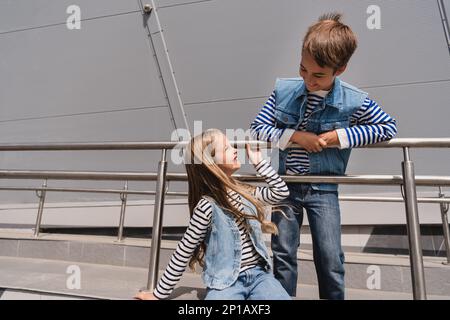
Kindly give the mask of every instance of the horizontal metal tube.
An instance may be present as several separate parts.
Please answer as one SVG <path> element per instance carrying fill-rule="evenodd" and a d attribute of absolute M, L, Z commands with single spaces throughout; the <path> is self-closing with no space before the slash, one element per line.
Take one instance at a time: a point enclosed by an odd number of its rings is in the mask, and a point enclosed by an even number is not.
<path fill-rule="evenodd" d="M 53 188 L 31 187 L 0 187 L 0 190 L 9 191 L 40 191 L 44 190 L 54 192 L 68 192 L 91 193 L 97 193 L 118 194 L 122 194 L 122 193 L 126 194 L 143 195 L 154 195 L 157 193 L 154 191 L 143 191 L 127 190 L 105 189 L 96 189 L 74 188 Z"/>
<path fill-rule="evenodd" d="M 0 170 L 0 178 L 7 179 L 35 179 L 76 180 L 120 180 L 143 181 L 156 181 L 156 173 L 120 172 L 86 172 L 64 171 L 30 171 L 8 170 Z M 289 175 L 287 176 L 282 176 L 283 180 L 287 182 L 316 183 L 356 184 L 365 185 L 399 185 L 403 182 L 401 175 L 355 175 L 333 176 L 297 176 Z M 450 176 L 416 176 L 416 185 L 421 186 L 450 186 Z M 264 178 L 253 175 L 234 175 L 235 178 L 241 181 L 252 182 L 264 182 Z M 172 173 L 167 175 L 167 181 L 186 181 L 188 176 L 184 173 Z"/>
<path fill-rule="evenodd" d="M 403 182 L 401 175 L 355 175 L 333 176 L 306 176 L 285 175 L 280 177 L 286 182 L 313 183 L 324 183 L 347 184 L 370 185 L 401 185 Z M 416 176 L 416 185 L 421 186 L 450 186 L 450 176 Z M 237 180 L 248 182 L 263 182 L 265 181 L 263 177 L 257 177 L 254 175 L 233 175 Z M 187 174 L 178 173 L 173 173 L 171 174 L 167 174 L 167 179 L 173 181 L 187 181 Z"/>
<path fill-rule="evenodd" d="M 388 141 L 369 145 L 357 148 L 401 148 L 405 147 L 418 148 L 450 148 L 450 138 L 398 138 Z"/>
<path fill-rule="evenodd" d="M 348 175 L 344 176 L 338 176 L 334 177 L 324 176 L 307 176 L 303 177 L 283 176 L 283 178 L 286 182 L 290 182 L 321 183 L 355 184 L 368 185 L 399 185 L 403 183 L 403 180 L 401 176 L 393 175 L 394 176 L 386 175 Z M 450 186 L 450 176 L 416 176 L 415 182 L 417 186 Z"/>
<path fill-rule="evenodd" d="M 180 143 L 178 142 L 103 142 L 105 143 L 100 142 L 96 143 L 49 143 L 27 144 L 0 144 L 0 151 L 71 151 L 104 150 L 150 150 L 171 149 Z"/>
<path fill-rule="evenodd" d="M 148 150 L 171 149 L 187 145 L 187 141 L 181 142 L 167 142 L 106 142 L 84 143 L 50 143 L 28 144 L 0 144 L 0 151 L 72 151 L 77 150 L 81 151 L 86 150 Z M 375 144 L 359 147 L 360 148 L 400 148 L 404 147 L 423 148 L 450 148 L 450 138 L 398 138 L 383 142 Z M 246 144 L 257 145 L 264 147 L 270 148 L 271 144 L 266 142 L 250 140 L 250 141 L 241 140 L 232 142 L 236 147 L 242 147 Z M 297 145 L 292 145 L 293 148 L 300 147 Z"/>
<path fill-rule="evenodd" d="M 404 199 L 401 197 L 377 197 L 349 196 L 340 196 L 339 199 L 341 201 L 352 201 L 359 202 L 357 201 L 366 202 L 404 202 Z M 418 198 L 418 203 L 433 203 L 437 204 L 444 203 L 450 203 L 450 198 Z"/>
<path fill-rule="evenodd" d="M 28 187 L 0 187 L 0 190 L 9 191 L 42 191 L 44 190 L 54 192 L 69 192 L 92 193 L 103 193 L 118 194 L 125 193 L 123 194 L 146 195 L 154 195 L 157 193 L 154 191 L 143 191 L 127 190 L 105 189 L 101 189 L 57 188 Z M 381 202 L 402 202 L 405 200 L 400 197 L 393 197 L 371 196 L 346 196 L 344 195 L 339 197 L 340 202 L 341 201 Z M 450 198 L 432 198 L 423 197 L 418 199 L 418 203 L 450 203 Z M 166 196 L 188 196 L 188 192 L 166 192 Z"/>
<path fill-rule="evenodd" d="M 187 145 L 189 141 L 169 141 L 167 142 L 110 142 L 100 143 L 102 142 L 94 143 L 48 143 L 26 144 L 0 144 L 0 151 L 81 151 L 104 150 L 155 150 L 181 148 Z M 272 144 L 262 141 L 233 141 L 234 144 L 239 147 L 244 147 L 246 143 L 253 145 L 260 145 L 261 147 L 270 148 Z"/>
<path fill-rule="evenodd" d="M 31 171 L 21 170 L 0 170 L 0 178 L 7 179 L 43 179 L 66 180 L 121 180 L 144 181 L 156 181 L 156 173 L 132 172 L 97 172 L 93 171 L 89 172 L 77 171 L 45 171 L 35 170 Z"/>

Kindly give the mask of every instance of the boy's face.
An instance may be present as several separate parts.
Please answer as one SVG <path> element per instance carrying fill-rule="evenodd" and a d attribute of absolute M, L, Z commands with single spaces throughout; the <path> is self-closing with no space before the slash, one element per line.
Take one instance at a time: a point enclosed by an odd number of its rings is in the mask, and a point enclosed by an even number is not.
<path fill-rule="evenodd" d="M 327 66 L 323 67 L 320 67 L 309 53 L 303 50 L 299 71 L 300 75 L 304 79 L 306 86 L 307 90 L 311 92 L 321 90 L 328 90 L 332 89 L 335 78 L 341 74 L 345 70 L 346 66 L 340 68 L 335 72 L 333 68 Z"/>

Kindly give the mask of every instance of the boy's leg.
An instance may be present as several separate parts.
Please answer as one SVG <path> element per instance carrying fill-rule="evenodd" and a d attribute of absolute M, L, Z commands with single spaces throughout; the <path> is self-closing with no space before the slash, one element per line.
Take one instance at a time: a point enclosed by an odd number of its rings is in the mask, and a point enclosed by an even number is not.
<path fill-rule="evenodd" d="M 266 271 L 260 267 L 251 268 L 254 278 L 248 299 L 251 300 L 291 300 L 291 298 L 284 288 L 282 286 L 278 280 L 276 280 L 272 273 Z"/>
<path fill-rule="evenodd" d="M 341 227 L 340 212 L 337 192 L 322 191 L 310 190 L 304 198 L 304 205 L 307 212 L 313 243 L 313 253 L 319 286 L 320 299 L 344 299 L 344 291 L 345 287 L 344 278 L 344 254 L 341 247 Z"/>
<path fill-rule="evenodd" d="M 303 209 L 299 206 L 295 206 L 296 191 L 294 187 L 290 186 L 290 195 L 286 202 L 288 205 L 277 205 L 275 209 L 280 209 L 283 213 L 275 211 L 272 214 L 272 222 L 276 224 L 278 228 L 278 235 L 272 235 L 271 240 L 271 245 L 273 256 L 274 276 L 281 284 L 290 296 L 296 296 L 297 280 L 298 276 L 297 269 L 297 250 L 299 246 L 300 227 L 302 223 L 303 215 Z"/>

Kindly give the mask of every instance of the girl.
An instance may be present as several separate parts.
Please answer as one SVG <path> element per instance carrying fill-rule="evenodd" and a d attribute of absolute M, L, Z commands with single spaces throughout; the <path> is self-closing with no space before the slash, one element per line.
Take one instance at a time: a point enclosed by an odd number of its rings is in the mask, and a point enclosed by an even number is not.
<path fill-rule="evenodd" d="M 237 157 L 237 150 L 231 146 L 225 135 L 218 129 L 209 129 L 191 140 L 186 152 L 190 159 L 186 163 L 189 187 L 188 198 L 191 219 L 185 233 L 153 293 L 142 291 L 137 294 L 135 298 L 144 300 L 168 298 L 188 265 L 193 269 L 196 263 L 203 267 L 202 278 L 207 288 L 206 299 L 240 300 L 291 299 L 272 273 L 272 263 L 262 237 L 262 232 L 277 233 L 275 225 L 265 219 L 264 204 L 274 204 L 288 197 L 289 193 L 287 186 L 268 162 L 262 159 L 260 151 L 252 151 L 248 144 L 246 148 L 249 159 L 257 171 L 267 181 L 268 187 L 257 187 L 239 182 L 231 176 L 241 165 Z"/>

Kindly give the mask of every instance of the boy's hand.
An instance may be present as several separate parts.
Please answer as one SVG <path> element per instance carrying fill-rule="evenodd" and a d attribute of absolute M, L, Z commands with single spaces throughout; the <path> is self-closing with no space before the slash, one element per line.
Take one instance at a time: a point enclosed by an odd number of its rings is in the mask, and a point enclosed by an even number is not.
<path fill-rule="evenodd" d="M 340 143 L 336 130 L 334 130 L 332 131 L 326 132 L 319 135 L 319 137 L 323 139 L 327 143 L 327 147 L 341 146 L 340 145 Z"/>
<path fill-rule="evenodd" d="M 321 137 L 316 135 L 316 134 L 309 132 L 300 131 L 296 131 L 291 137 L 290 141 L 291 141 L 299 145 L 303 148 L 308 152 L 320 152 L 324 149 L 323 148 L 327 147 L 327 142 Z"/>
<path fill-rule="evenodd" d="M 247 142 L 246 147 L 246 149 L 248 157 L 250 161 L 253 165 L 255 165 L 259 164 L 262 160 L 262 156 L 261 151 L 259 148 L 259 146 L 256 146 L 257 149 L 256 150 L 252 150 L 252 148 Z"/>

